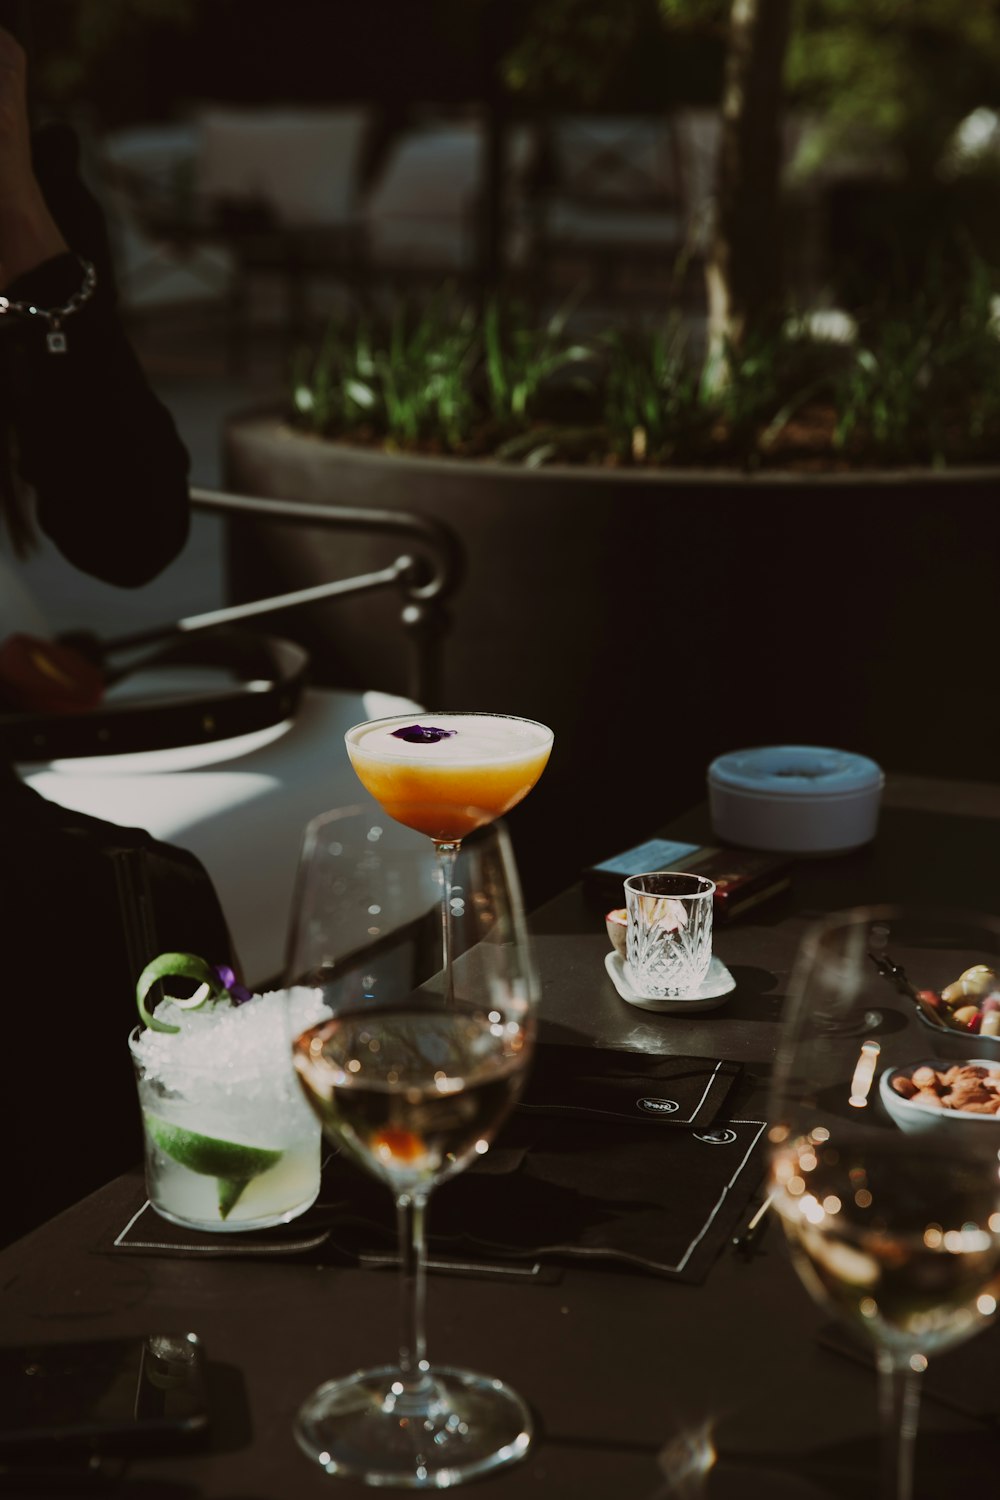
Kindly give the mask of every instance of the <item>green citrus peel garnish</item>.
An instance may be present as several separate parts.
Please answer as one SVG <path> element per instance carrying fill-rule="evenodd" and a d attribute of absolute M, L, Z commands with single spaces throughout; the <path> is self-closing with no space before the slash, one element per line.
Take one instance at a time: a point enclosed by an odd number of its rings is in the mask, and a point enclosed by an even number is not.
<path fill-rule="evenodd" d="M 164 1000 L 181 1009 L 194 1010 L 228 993 L 218 976 L 203 959 L 193 954 L 169 952 L 160 955 L 146 966 L 139 977 L 136 988 L 136 998 L 139 1014 L 144 1024 L 153 1030 L 165 1033 L 177 1033 L 181 1028 L 160 1019 L 146 1006 L 147 997 L 154 984 L 169 977 L 179 977 L 196 981 L 199 987 L 190 997 L 182 999 L 165 995 Z"/>

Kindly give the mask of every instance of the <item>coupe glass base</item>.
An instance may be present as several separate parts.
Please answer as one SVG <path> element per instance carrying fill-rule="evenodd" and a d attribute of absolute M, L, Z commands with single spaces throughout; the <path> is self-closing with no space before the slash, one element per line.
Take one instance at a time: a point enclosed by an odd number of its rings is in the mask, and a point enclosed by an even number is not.
<path fill-rule="evenodd" d="M 446 1488 L 518 1461 L 527 1453 L 533 1436 L 529 1409 L 516 1392 L 495 1378 L 452 1368 L 434 1368 L 429 1374 L 426 1391 L 417 1396 L 404 1394 L 398 1369 L 387 1365 L 325 1383 L 310 1396 L 298 1412 L 294 1435 L 303 1451 L 330 1474 L 359 1479 L 372 1486 L 423 1489 Z"/>

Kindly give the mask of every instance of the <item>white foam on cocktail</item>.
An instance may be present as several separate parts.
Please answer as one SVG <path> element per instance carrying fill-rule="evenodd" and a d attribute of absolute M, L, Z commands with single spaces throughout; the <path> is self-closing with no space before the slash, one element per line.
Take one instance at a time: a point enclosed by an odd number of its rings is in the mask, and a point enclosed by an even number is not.
<path fill-rule="evenodd" d="M 291 1061 L 291 1041 L 304 1030 L 331 1015 L 320 990 L 301 986 L 284 991 L 268 992 L 238 1006 L 222 1004 L 188 1011 L 162 1001 L 156 1015 L 181 1029 L 173 1034 L 147 1029 L 136 1040 L 132 1049 L 144 1066 L 147 1081 L 156 1081 L 165 1092 L 164 1114 L 175 1123 L 204 1134 L 276 1146 L 297 1136 L 314 1120 L 299 1087 Z M 168 1098 L 176 1090 L 177 1100 Z"/>
<path fill-rule="evenodd" d="M 361 727 L 351 735 L 351 743 L 361 754 L 431 765 L 447 764 L 457 766 L 467 764 L 480 765 L 512 759 L 516 760 L 540 750 L 552 740 L 552 731 L 532 721 L 486 715 L 464 715 L 444 713 L 427 715 L 420 719 L 397 718 L 384 723 Z M 396 736 L 395 730 L 419 722 L 425 727 L 448 729 L 456 732 L 440 740 L 411 742 Z"/>

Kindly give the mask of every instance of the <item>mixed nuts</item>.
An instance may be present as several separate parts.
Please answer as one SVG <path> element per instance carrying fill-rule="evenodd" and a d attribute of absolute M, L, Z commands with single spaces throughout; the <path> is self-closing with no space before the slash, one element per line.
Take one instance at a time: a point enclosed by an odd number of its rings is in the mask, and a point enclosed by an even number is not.
<path fill-rule="evenodd" d="M 984 964 L 978 964 L 964 971 L 959 977 L 939 992 L 927 989 L 917 991 L 917 1000 L 921 1006 L 933 1011 L 944 1024 L 954 1029 L 984 1036 L 1000 1036 L 1000 978 L 995 970 Z"/>
<path fill-rule="evenodd" d="M 891 1087 L 895 1092 L 912 1103 L 935 1109 L 992 1115 L 1000 1115 L 1000 1065 L 972 1064 L 955 1064 L 942 1071 L 928 1064 L 915 1067 L 910 1075 L 902 1071 L 891 1078 Z"/>

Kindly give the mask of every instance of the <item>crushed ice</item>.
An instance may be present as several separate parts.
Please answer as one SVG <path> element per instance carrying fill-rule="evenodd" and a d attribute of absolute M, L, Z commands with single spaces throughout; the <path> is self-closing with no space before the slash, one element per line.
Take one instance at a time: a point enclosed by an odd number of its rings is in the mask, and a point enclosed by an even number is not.
<path fill-rule="evenodd" d="M 288 990 L 267 992 L 237 1006 L 222 1005 L 188 1011 L 162 1004 L 162 1011 L 180 1030 L 169 1034 L 149 1029 L 140 1032 L 132 1048 L 141 1061 L 148 1077 L 159 1077 L 166 1081 L 181 1072 L 210 1073 L 231 1082 L 285 1076 L 290 1070 L 290 1044 L 294 1037 L 331 1014 L 320 990 L 298 985 Z"/>

